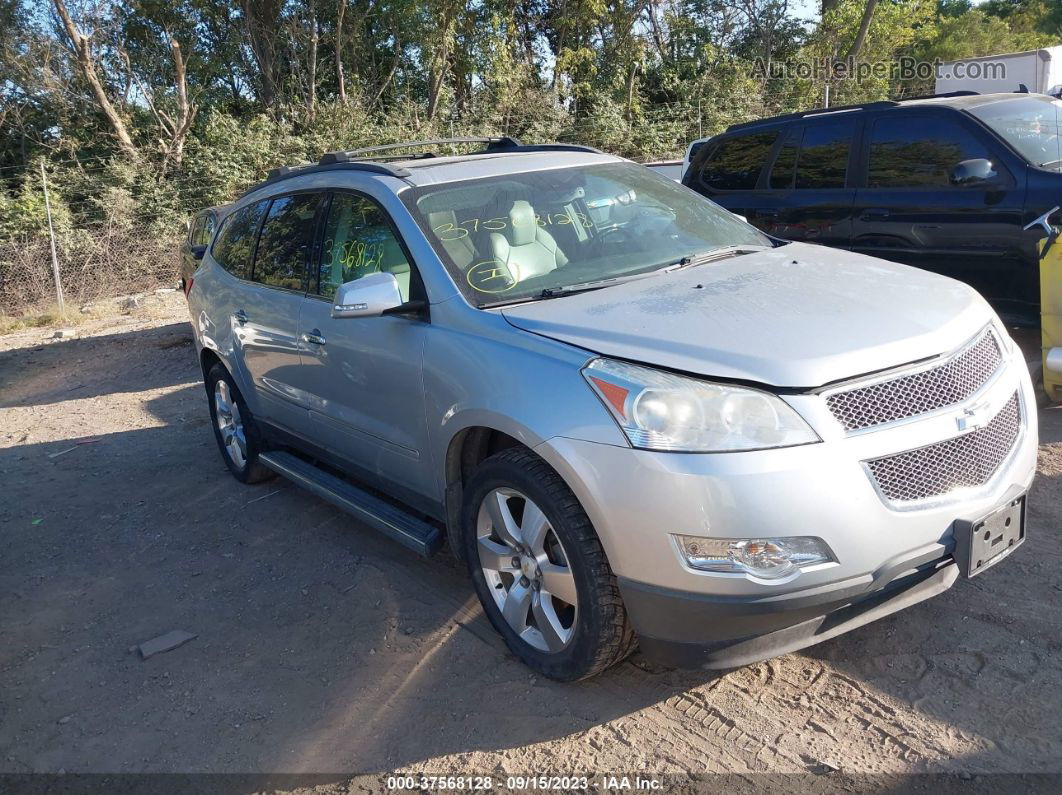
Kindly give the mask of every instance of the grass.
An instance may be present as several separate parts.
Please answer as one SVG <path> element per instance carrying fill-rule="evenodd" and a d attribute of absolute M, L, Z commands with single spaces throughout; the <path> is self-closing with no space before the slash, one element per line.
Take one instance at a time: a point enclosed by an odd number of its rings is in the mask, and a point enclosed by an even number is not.
<path fill-rule="evenodd" d="M 62 326 L 76 326 L 86 318 L 78 309 L 66 306 L 65 317 L 61 315 L 57 305 L 52 305 L 39 308 L 18 316 L 0 314 L 0 335 L 7 334 L 34 328 L 44 328 Z"/>

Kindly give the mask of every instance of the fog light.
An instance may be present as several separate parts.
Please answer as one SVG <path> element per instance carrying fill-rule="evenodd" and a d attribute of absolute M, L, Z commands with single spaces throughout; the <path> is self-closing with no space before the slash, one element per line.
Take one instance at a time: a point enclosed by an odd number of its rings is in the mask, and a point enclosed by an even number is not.
<path fill-rule="evenodd" d="M 690 567 L 699 570 L 726 573 L 745 573 L 764 579 L 780 579 L 809 566 L 831 562 L 835 559 L 830 549 L 822 540 L 814 537 L 794 537 L 751 539 L 715 539 L 680 535 L 676 535 L 684 559 Z"/>

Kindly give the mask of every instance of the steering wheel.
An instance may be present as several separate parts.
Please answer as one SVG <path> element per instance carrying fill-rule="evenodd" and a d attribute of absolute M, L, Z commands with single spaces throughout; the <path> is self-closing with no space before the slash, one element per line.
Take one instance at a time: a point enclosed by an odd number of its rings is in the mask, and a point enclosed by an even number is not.
<path fill-rule="evenodd" d="M 608 225 L 595 228 L 595 239 L 600 243 L 608 242 L 607 238 L 618 232 L 626 232 L 626 224 L 613 223 Z"/>

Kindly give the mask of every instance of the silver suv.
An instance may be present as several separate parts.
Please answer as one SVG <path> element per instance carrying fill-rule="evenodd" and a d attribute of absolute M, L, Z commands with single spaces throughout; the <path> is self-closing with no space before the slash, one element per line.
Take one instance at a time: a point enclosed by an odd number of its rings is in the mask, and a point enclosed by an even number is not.
<path fill-rule="evenodd" d="M 721 668 L 746 664 L 822 641 L 921 601 L 998 562 L 1025 539 L 1025 496 L 1034 475 L 1037 441 L 1034 397 L 1025 361 L 991 309 L 972 289 L 954 280 L 844 251 L 771 239 L 699 195 L 636 164 L 580 146 L 524 146 L 510 139 L 484 139 L 481 152 L 439 157 L 395 149 L 330 153 L 319 164 L 282 169 L 238 199 L 192 277 L 188 298 L 217 441 L 232 474 L 248 484 L 279 473 L 417 552 L 431 555 L 444 541 L 465 562 L 486 614 L 517 657 L 537 671 L 563 681 L 590 676 L 623 659 L 638 644 L 647 656 L 670 666 Z"/>

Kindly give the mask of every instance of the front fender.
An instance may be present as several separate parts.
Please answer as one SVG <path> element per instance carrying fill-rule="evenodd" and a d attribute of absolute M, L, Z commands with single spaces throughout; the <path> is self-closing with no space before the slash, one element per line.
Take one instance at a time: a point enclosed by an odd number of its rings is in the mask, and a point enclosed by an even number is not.
<path fill-rule="evenodd" d="M 430 449 L 441 493 L 446 489 L 445 466 L 450 445 L 461 432 L 478 426 L 503 432 L 531 448 L 554 436 L 565 436 L 612 445 L 628 446 L 621 431 L 579 371 L 594 354 L 511 327 L 502 317 L 476 311 L 477 328 L 467 330 L 444 322 L 436 323 L 424 346 L 424 395 Z"/>

